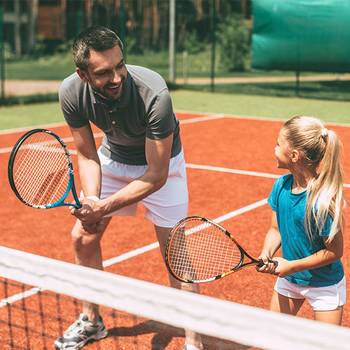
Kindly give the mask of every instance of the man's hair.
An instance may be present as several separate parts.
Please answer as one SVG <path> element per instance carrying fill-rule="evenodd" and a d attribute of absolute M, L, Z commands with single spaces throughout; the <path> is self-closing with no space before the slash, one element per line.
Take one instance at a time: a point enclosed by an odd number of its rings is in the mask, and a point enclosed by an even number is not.
<path fill-rule="evenodd" d="M 123 45 L 120 39 L 114 31 L 105 27 L 101 26 L 92 26 L 83 31 L 78 35 L 74 41 L 72 48 L 73 48 L 73 57 L 76 67 L 85 70 L 88 68 L 88 63 L 90 55 L 90 49 L 100 52 L 110 49 L 118 45 L 123 52 Z"/>

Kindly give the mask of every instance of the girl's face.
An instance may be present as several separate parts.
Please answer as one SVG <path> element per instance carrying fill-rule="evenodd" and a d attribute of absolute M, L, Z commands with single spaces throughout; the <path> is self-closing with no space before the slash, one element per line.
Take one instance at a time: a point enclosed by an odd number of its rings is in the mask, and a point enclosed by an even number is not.
<path fill-rule="evenodd" d="M 282 128 L 279 134 L 275 148 L 275 156 L 277 160 L 277 167 L 283 169 L 289 169 L 291 164 L 292 164 L 292 151 L 290 146 L 285 137 L 285 133 Z"/>

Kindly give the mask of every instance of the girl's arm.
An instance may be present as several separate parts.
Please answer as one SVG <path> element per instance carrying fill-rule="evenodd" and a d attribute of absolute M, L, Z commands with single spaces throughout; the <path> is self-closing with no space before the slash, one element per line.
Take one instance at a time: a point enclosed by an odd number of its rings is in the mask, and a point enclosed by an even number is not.
<path fill-rule="evenodd" d="M 278 226 L 276 214 L 273 210 L 271 221 L 271 225 L 265 237 L 264 244 L 261 252 L 259 258 L 262 259 L 265 265 L 256 269 L 260 272 L 274 273 L 275 268 L 273 263 L 269 262 L 280 247 L 281 243 L 281 238 Z"/>
<path fill-rule="evenodd" d="M 328 265 L 337 260 L 341 258 L 343 254 L 343 236 L 341 231 L 335 235 L 331 241 L 325 240 L 325 248 L 316 252 L 310 256 L 301 259 L 289 261 L 281 258 L 275 258 L 278 262 L 278 266 L 276 269 L 275 273 L 282 277 L 290 274 L 309 269 L 314 269 L 323 266 Z"/>

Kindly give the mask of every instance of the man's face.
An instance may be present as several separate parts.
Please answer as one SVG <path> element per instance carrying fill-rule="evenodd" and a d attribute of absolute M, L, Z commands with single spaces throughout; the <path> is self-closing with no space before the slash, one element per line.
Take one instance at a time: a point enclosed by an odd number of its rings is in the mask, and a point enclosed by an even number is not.
<path fill-rule="evenodd" d="M 77 72 L 82 79 L 90 84 L 95 91 L 105 98 L 111 100 L 115 100 L 121 97 L 123 88 L 123 85 L 127 75 L 127 70 L 124 61 L 122 52 L 119 46 L 116 46 L 105 51 L 100 52 L 90 49 L 90 55 L 88 69 L 84 70 L 77 68 Z"/>

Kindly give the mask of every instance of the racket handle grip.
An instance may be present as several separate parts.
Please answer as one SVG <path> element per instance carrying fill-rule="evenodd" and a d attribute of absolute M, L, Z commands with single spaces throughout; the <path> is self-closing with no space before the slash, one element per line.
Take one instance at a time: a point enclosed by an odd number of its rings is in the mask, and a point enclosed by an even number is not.
<path fill-rule="evenodd" d="M 268 258 L 269 263 L 273 263 L 276 269 L 277 265 L 278 267 L 278 262 L 272 259 Z M 257 267 L 261 267 L 265 265 L 265 264 L 262 259 L 259 259 L 257 265 Z"/>
<path fill-rule="evenodd" d="M 82 203 L 81 205 L 80 201 L 79 201 L 74 204 L 73 205 L 76 209 L 80 209 L 82 207 Z"/>
<path fill-rule="evenodd" d="M 269 262 L 274 264 L 275 268 L 278 266 L 278 261 L 274 260 L 269 258 L 269 260 L 268 258 Z"/>

